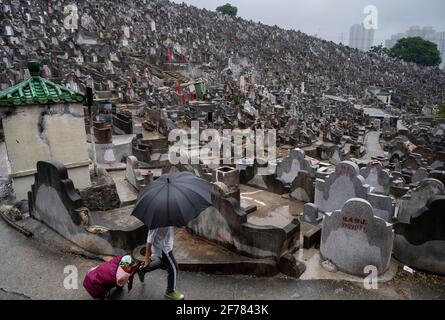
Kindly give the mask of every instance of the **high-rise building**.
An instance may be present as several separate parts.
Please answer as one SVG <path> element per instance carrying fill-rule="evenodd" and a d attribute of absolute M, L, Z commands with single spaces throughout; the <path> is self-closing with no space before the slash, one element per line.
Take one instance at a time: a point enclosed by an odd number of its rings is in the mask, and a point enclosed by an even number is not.
<path fill-rule="evenodd" d="M 441 52 L 442 62 L 440 66 L 443 69 L 445 69 L 445 31 L 441 32 L 439 32 L 437 36 L 437 43 L 439 51 Z"/>
<path fill-rule="evenodd" d="M 392 35 L 390 39 L 385 41 L 385 48 L 392 48 L 396 44 L 399 39 L 410 37 L 419 37 L 425 40 L 431 41 L 436 44 L 441 54 L 442 59 L 441 68 L 445 68 L 445 32 L 437 32 L 431 27 L 426 27 L 412 26 L 405 32 Z"/>
<path fill-rule="evenodd" d="M 373 29 L 369 29 L 365 28 L 363 24 L 354 24 L 350 29 L 349 42 L 349 46 L 363 51 L 367 51 L 373 46 L 374 42 L 374 38 L 375 30 Z"/>

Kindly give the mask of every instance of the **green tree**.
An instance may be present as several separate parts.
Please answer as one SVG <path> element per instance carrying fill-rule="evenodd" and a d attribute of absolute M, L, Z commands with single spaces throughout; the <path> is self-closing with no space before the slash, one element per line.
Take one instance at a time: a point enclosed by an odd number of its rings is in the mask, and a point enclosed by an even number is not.
<path fill-rule="evenodd" d="M 396 44 L 390 51 L 392 56 L 396 57 L 408 62 L 412 62 L 423 65 L 428 66 L 436 66 L 440 65 L 441 61 L 441 56 L 436 44 L 432 42 L 423 39 L 419 37 L 410 37 L 408 38 L 404 38 L 399 40 Z"/>
<path fill-rule="evenodd" d="M 379 55 L 389 55 L 390 53 L 390 49 L 383 47 L 383 45 L 381 44 L 377 46 L 372 46 L 369 51 L 369 53 L 373 53 Z"/>
<path fill-rule="evenodd" d="M 217 13 L 218 12 L 232 16 L 236 16 L 238 11 L 238 8 L 228 3 L 227 3 L 224 5 L 220 6 L 216 8 Z"/>
<path fill-rule="evenodd" d="M 437 107 L 437 118 L 444 119 L 445 119 L 445 101 L 444 101 L 440 103 L 439 103 Z"/>

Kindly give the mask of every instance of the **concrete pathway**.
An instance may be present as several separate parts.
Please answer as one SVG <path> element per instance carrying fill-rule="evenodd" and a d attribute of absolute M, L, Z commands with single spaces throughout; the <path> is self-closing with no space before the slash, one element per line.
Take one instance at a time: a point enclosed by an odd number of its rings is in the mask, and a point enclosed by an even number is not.
<path fill-rule="evenodd" d="M 382 284 L 378 290 L 365 290 L 361 284 L 343 281 L 327 280 L 311 280 L 305 281 L 278 276 L 270 278 L 260 278 L 248 276 L 221 276 L 195 273 L 181 272 L 178 281 L 178 288 L 185 293 L 188 300 L 218 299 L 337 299 L 445 299 L 445 278 L 435 278 L 431 281 L 423 276 L 420 281 L 412 276 L 400 277 L 388 283 Z M 28 239 L 8 226 L 4 221 L 0 220 L 0 254 L 1 258 L 0 273 L 0 299 L 90 299 L 87 293 L 83 290 L 82 281 L 87 271 L 100 262 L 81 257 L 77 255 L 60 252 L 54 243 L 32 238 Z M 143 299 L 147 300 L 162 299 L 166 283 L 166 271 L 159 270 L 148 275 L 146 281 L 142 285 L 136 278 L 134 290 L 129 294 L 125 292 L 113 292 L 111 299 Z M 64 271 L 65 266 L 75 266 L 78 271 L 78 290 L 68 290 L 64 288 L 64 280 L 67 275 Z"/>
<path fill-rule="evenodd" d="M 365 139 L 365 143 L 366 153 L 362 160 L 371 160 L 372 157 L 382 156 L 386 155 L 380 144 L 380 137 L 381 133 L 378 131 L 371 131 L 366 135 Z"/>

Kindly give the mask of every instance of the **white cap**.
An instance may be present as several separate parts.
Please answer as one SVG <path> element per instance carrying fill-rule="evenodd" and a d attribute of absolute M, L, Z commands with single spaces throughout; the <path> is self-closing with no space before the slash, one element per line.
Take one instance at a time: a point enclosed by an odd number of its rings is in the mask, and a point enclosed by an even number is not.
<path fill-rule="evenodd" d="M 129 255 L 124 256 L 121 260 L 121 263 L 124 263 L 129 265 L 132 264 L 132 257 Z"/>

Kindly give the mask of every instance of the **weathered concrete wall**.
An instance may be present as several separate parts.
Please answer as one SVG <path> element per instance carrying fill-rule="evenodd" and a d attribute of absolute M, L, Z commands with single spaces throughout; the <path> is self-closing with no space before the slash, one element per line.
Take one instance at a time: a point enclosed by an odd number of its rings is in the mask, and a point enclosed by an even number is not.
<path fill-rule="evenodd" d="M 136 247 L 146 241 L 147 228 L 135 218 L 131 217 L 135 222 L 124 227 L 116 220 L 107 227 L 102 225 L 92 225 L 93 217 L 87 208 L 83 207 L 81 196 L 68 176 L 66 168 L 60 163 L 55 161 L 43 161 L 37 163 L 37 172 L 35 176 L 35 182 L 29 195 L 30 214 L 34 218 L 42 222 L 66 238 L 82 248 L 96 254 L 107 255 L 118 255 L 130 252 Z"/>
<path fill-rule="evenodd" d="M 219 182 L 215 184 L 213 198 L 214 207 L 209 208 L 196 219 L 191 222 L 188 227 L 192 232 L 204 238 L 222 245 L 232 250 L 250 257 L 259 258 L 273 257 L 278 260 L 284 254 L 290 250 L 297 249 L 297 243 L 300 233 L 300 225 L 297 219 L 283 229 L 270 226 L 260 226 L 247 222 L 247 214 L 240 207 L 240 201 L 226 194 L 228 190 L 224 191 L 225 185 Z"/>
<path fill-rule="evenodd" d="M 414 217 L 411 217 L 409 223 L 400 223 L 395 225 L 394 256 L 401 262 L 414 268 L 443 275 L 445 275 L 445 216 L 444 212 L 445 200 L 445 195 L 439 195 L 437 196 L 432 196 L 424 208 L 419 210 L 419 214 Z"/>
<path fill-rule="evenodd" d="M 88 187 L 91 183 L 89 173 L 89 161 L 86 144 L 86 137 L 83 108 L 82 104 L 58 104 L 49 106 L 38 106 L 40 105 L 18 107 L 11 110 L 12 112 L 3 119 L 6 146 L 9 160 L 11 164 L 11 175 L 13 179 L 17 200 L 23 200 L 27 198 L 27 194 L 33 182 L 33 176 L 36 172 L 36 162 L 46 160 L 58 160 L 68 168 L 70 176 L 78 188 Z"/>

